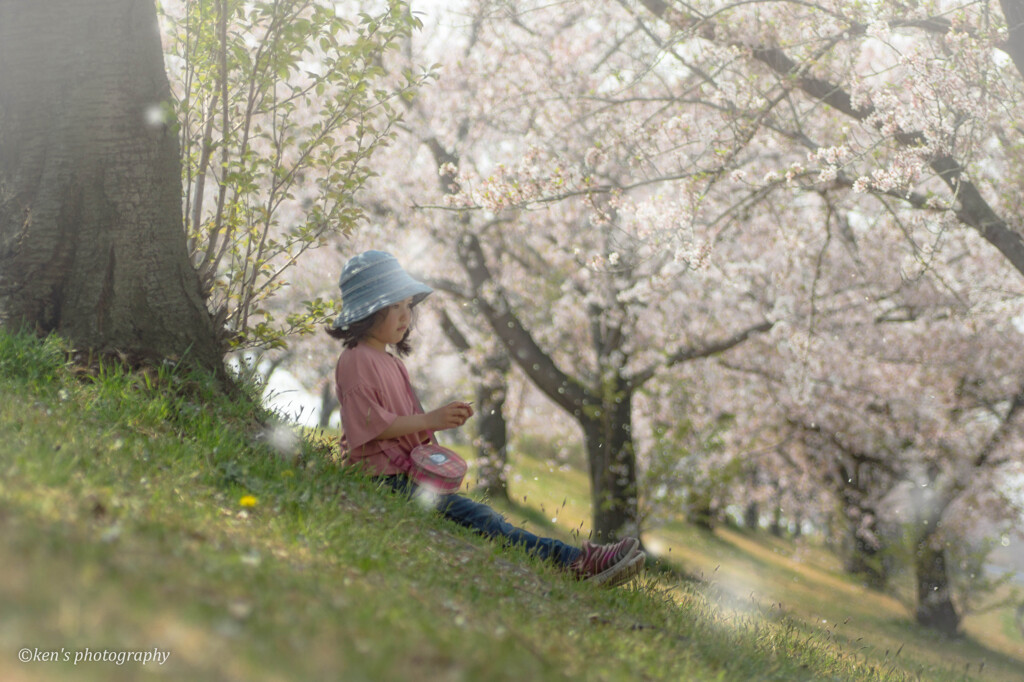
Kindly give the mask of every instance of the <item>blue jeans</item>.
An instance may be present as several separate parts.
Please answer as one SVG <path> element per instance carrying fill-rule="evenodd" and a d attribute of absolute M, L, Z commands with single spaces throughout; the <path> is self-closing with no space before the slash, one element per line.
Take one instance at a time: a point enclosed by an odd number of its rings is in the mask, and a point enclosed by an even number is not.
<path fill-rule="evenodd" d="M 500 514 L 488 506 L 457 494 L 448 494 L 439 497 L 435 507 L 443 516 L 488 538 L 500 538 L 508 545 L 522 546 L 530 554 L 562 566 L 568 566 L 582 554 L 581 550 L 555 539 L 539 537 L 521 528 L 512 525 Z M 405 475 L 399 474 L 379 477 L 379 480 L 399 494 L 411 497 L 419 487 Z"/>

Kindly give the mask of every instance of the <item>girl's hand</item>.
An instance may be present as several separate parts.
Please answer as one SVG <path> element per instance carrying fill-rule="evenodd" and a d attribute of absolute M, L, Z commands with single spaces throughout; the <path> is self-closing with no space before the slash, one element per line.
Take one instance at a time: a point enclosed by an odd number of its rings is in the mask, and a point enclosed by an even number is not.
<path fill-rule="evenodd" d="M 448 404 L 427 413 L 428 420 L 430 424 L 430 430 L 437 431 L 461 427 L 469 417 L 473 416 L 474 413 L 469 403 L 456 401 Z"/>

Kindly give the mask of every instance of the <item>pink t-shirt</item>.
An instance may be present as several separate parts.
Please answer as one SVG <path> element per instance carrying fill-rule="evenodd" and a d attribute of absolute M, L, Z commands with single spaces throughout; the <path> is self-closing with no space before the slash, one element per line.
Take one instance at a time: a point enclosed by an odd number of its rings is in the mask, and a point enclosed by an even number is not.
<path fill-rule="evenodd" d="M 338 360 L 335 373 L 337 397 L 339 401 L 343 433 L 343 449 L 347 446 L 349 463 L 363 467 L 373 475 L 388 475 L 408 472 L 411 466 L 410 453 L 417 445 L 429 440 L 432 435 L 431 431 L 421 431 L 393 439 L 381 440 L 376 439 L 397 417 L 423 413 L 414 395 L 407 370 L 401 360 L 361 342 L 356 347 L 344 350 Z"/>

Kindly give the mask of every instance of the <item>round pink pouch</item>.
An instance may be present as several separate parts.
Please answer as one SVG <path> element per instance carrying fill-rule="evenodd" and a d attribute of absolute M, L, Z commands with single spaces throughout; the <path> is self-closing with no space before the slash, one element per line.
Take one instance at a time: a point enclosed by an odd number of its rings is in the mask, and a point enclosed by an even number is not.
<path fill-rule="evenodd" d="M 417 484 L 440 493 L 449 493 L 456 492 L 460 487 L 467 469 L 467 464 L 461 457 L 454 452 L 435 443 L 428 443 L 416 447 L 410 454 L 412 462 L 412 467 L 408 475 Z"/>

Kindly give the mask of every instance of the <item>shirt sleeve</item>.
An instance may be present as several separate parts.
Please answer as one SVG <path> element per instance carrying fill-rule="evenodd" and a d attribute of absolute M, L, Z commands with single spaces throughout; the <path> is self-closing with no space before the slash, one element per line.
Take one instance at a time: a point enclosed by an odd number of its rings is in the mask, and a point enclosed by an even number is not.
<path fill-rule="evenodd" d="M 373 389 L 363 385 L 359 385 L 344 393 L 340 400 L 340 408 L 342 424 L 349 448 L 354 449 L 374 440 L 395 421 L 398 415 L 383 406 L 383 402 Z"/>

